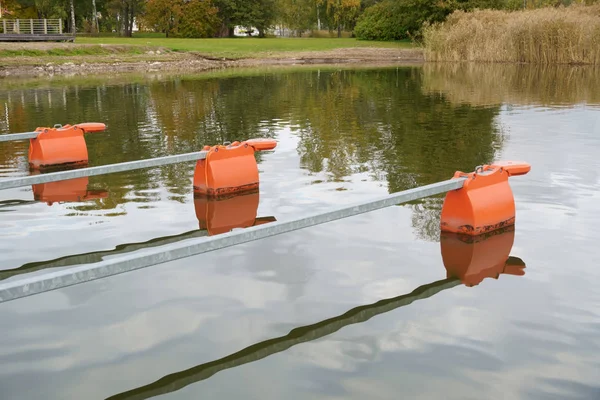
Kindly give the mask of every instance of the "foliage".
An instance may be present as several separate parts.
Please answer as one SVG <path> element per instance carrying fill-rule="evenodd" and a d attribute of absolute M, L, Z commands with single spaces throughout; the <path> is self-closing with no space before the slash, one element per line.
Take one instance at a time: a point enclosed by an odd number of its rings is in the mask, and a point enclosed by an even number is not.
<path fill-rule="evenodd" d="M 329 20 L 338 30 L 338 37 L 341 37 L 341 27 L 344 26 L 351 28 L 355 23 L 360 11 L 360 0 L 316 0 L 318 5 L 326 4 L 326 14 Z"/>
<path fill-rule="evenodd" d="M 418 36 L 423 23 L 428 22 L 428 23 L 442 21 L 452 10 L 451 5 L 446 2 L 435 2 L 428 0 L 384 0 L 384 1 L 366 9 L 359 19 L 354 32 L 359 39 L 380 40 L 397 40 L 411 37 Z"/>
<path fill-rule="evenodd" d="M 241 0 L 237 6 L 236 12 L 233 14 L 232 21 L 233 23 L 247 28 L 254 27 L 258 29 L 260 37 L 264 37 L 266 31 L 272 24 L 276 17 L 275 10 L 275 0 Z"/>
<path fill-rule="evenodd" d="M 471 11 L 477 9 L 519 10 L 524 8 L 528 9 L 598 3 L 600 0 L 176 0 L 172 1 L 164 0 L 0 0 L 8 18 L 61 18 L 66 31 L 70 29 L 73 16 L 77 33 L 113 34 L 132 38 L 136 24 L 140 32 L 161 32 L 171 37 L 232 37 L 235 27 L 253 28 L 258 29 L 260 36 L 265 36 L 271 28 L 285 28 L 296 36 L 307 35 L 307 31 L 337 31 L 338 37 L 342 37 L 342 31 L 351 32 L 362 39 L 389 40 L 421 36 L 422 24 L 444 20 L 454 10 Z M 93 24 L 97 14 L 99 32 Z M 71 2 L 75 16 L 71 15 Z"/>
<path fill-rule="evenodd" d="M 212 37 L 217 33 L 221 21 L 217 14 L 219 10 L 208 0 L 190 0 L 181 7 L 183 12 L 179 26 L 177 28 L 177 37 L 195 38 Z"/>
<path fill-rule="evenodd" d="M 317 5 L 314 0 L 278 0 L 277 5 L 279 12 L 277 16 L 277 20 L 281 25 L 285 26 L 294 31 L 296 36 L 300 36 L 301 32 L 312 28 L 316 22 L 316 9 Z"/>
<path fill-rule="evenodd" d="M 162 0 L 148 0 L 146 8 L 146 12 L 143 19 L 148 26 L 158 31 L 165 33 L 167 38 L 175 30 L 183 13 L 182 7 L 183 5 L 183 1 Z"/>

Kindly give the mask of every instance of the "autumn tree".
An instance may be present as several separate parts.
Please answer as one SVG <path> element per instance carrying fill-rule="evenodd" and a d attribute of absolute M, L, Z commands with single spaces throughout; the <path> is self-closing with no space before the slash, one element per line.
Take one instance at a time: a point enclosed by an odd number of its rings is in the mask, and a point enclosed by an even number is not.
<path fill-rule="evenodd" d="M 189 0 L 181 6 L 182 14 L 180 18 L 179 24 L 176 29 L 176 33 L 178 37 L 187 37 L 191 38 L 208 37 L 214 37 L 218 31 L 221 22 L 218 14 L 218 10 L 209 0 Z"/>
<path fill-rule="evenodd" d="M 182 1 L 160 0 L 148 0 L 146 6 L 146 11 L 144 15 L 144 20 L 148 26 L 152 27 L 156 31 L 165 33 L 167 38 L 176 28 L 182 15 Z"/>
<path fill-rule="evenodd" d="M 221 21 L 218 14 L 218 10 L 210 0 L 148 0 L 145 13 L 143 18 L 143 22 L 157 31 L 165 33 L 167 37 L 186 37 L 193 38 L 215 36 L 218 32 Z"/>

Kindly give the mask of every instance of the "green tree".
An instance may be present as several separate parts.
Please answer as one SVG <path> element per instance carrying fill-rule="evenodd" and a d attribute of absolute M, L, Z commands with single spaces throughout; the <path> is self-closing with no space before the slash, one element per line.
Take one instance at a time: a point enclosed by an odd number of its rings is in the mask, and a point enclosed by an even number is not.
<path fill-rule="evenodd" d="M 278 21 L 284 26 L 295 31 L 296 36 L 300 36 L 303 31 L 310 29 L 315 25 L 317 16 L 317 3 L 313 0 L 278 0 L 277 6 L 278 12 Z"/>
<path fill-rule="evenodd" d="M 337 29 L 338 37 L 341 37 L 342 26 L 349 27 L 353 27 L 360 10 L 360 0 L 317 0 L 317 5 L 326 4 L 326 15 Z"/>

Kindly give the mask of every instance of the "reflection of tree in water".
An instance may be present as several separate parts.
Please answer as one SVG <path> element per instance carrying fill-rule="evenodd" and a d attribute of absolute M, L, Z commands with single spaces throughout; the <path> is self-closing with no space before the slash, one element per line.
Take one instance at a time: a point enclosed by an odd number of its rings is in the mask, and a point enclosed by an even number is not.
<path fill-rule="evenodd" d="M 375 180 L 387 180 L 390 193 L 450 178 L 455 170 L 471 170 L 477 165 L 491 161 L 501 137 L 493 122 L 499 107 L 483 108 L 450 104 L 442 94 L 423 94 L 420 67 L 371 70 L 313 70 L 287 74 L 273 74 L 244 77 L 174 80 L 142 84 L 11 91 L 0 95 L 0 104 L 7 102 L 11 132 L 26 131 L 38 126 L 85 121 L 104 121 L 110 128 L 106 133 L 86 135 L 91 165 L 114 163 L 200 150 L 202 146 L 256 137 L 273 137 L 279 121 L 290 124 L 300 139 L 298 149 L 302 167 L 313 173 L 324 172 L 328 180 L 339 181 L 357 172 L 366 172 Z M 169 199 L 183 201 L 190 188 L 193 166 L 189 163 L 90 178 L 91 186 L 110 190 L 109 198 L 71 207 L 80 212 L 96 209 L 110 210 L 128 201 L 143 202 L 160 201 L 159 187 L 167 188 Z M 438 231 L 432 218 L 439 213 L 439 202 L 426 201 L 415 209 L 415 225 L 425 238 Z M 0 165 L 14 164 L 14 151 L 0 151 Z"/>
<path fill-rule="evenodd" d="M 306 103 L 305 112 L 296 123 L 307 128 L 299 128 L 300 144 L 298 150 L 305 168 L 312 172 L 326 171 L 331 180 L 339 180 L 361 169 L 367 169 L 373 175 L 384 172 L 391 193 L 451 178 L 456 170 L 471 171 L 478 165 L 491 162 L 502 138 L 494 121 L 500 107 L 478 108 L 463 104 L 455 106 L 440 94 L 423 94 L 420 69 L 405 68 L 370 71 L 346 71 L 319 75 L 321 91 L 306 90 L 297 97 Z M 439 217 L 442 201 L 440 197 L 414 202 L 413 224 L 421 237 L 436 240 L 439 234 Z"/>

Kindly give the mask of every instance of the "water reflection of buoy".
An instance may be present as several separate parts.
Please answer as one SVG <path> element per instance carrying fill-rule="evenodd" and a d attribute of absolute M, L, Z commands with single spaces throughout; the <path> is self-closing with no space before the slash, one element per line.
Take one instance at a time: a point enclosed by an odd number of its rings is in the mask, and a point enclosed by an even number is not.
<path fill-rule="evenodd" d="M 504 229 L 489 235 L 476 237 L 452 233 L 442 232 L 440 240 L 442 259 L 447 272 L 447 277 L 460 279 L 465 286 L 476 286 L 486 278 L 498 279 L 501 274 L 524 275 L 525 262 L 516 257 L 509 257 L 514 241 L 514 225 Z"/>
<path fill-rule="evenodd" d="M 32 187 L 35 201 L 46 202 L 49 206 L 56 202 L 79 202 L 89 200 L 104 198 L 108 198 L 108 191 L 104 190 L 88 190 L 89 177 L 68 180 L 32 185 Z"/>
<path fill-rule="evenodd" d="M 200 229 L 207 230 L 210 236 L 229 232 L 236 228 L 245 228 L 276 221 L 276 217 L 266 217 L 258 218 L 257 214 L 259 202 L 259 193 L 256 191 L 242 195 L 233 195 L 223 198 L 210 198 L 206 196 L 195 196 L 194 201 L 195 212 L 198 220 Z"/>

